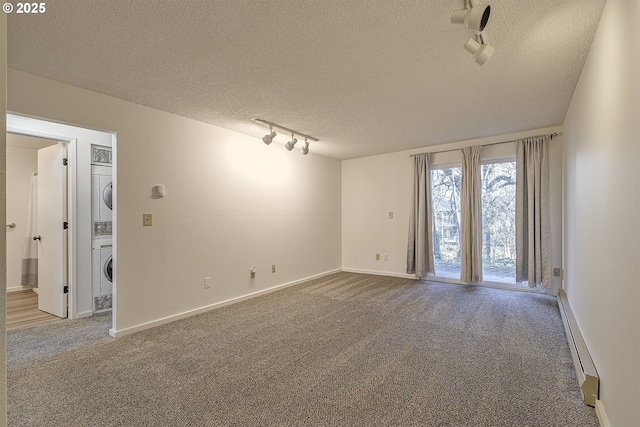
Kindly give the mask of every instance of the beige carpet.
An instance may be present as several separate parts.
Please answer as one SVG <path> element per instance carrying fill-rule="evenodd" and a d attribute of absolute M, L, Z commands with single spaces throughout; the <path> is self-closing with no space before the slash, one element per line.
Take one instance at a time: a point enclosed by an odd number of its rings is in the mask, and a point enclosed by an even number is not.
<path fill-rule="evenodd" d="M 10 426 L 287 426 L 317 425 L 382 426 L 597 426 L 593 410 L 582 403 L 557 305 L 554 298 L 535 294 L 344 273 L 339 273 L 201 315 L 118 339 L 107 337 L 107 316 L 71 322 L 59 322 L 8 333 L 8 400 Z M 64 346 L 59 338 L 68 334 Z"/>

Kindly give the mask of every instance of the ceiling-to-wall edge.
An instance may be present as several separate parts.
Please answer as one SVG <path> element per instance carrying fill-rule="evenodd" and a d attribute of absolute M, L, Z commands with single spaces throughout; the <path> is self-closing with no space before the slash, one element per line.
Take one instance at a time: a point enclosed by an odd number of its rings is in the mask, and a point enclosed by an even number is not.
<path fill-rule="evenodd" d="M 409 155 L 419 153 L 433 153 L 446 150 L 453 150 L 471 146 L 486 145 L 507 142 L 511 142 L 520 139 L 529 137 L 556 133 L 562 135 L 563 127 L 562 125 L 548 127 L 528 130 L 519 132 L 480 138 L 470 139 L 434 145 L 388 153 L 359 157 L 359 158 L 387 156 L 394 154 L 404 154 Z M 358 159 L 357 157 L 352 159 L 344 159 L 343 162 Z"/>

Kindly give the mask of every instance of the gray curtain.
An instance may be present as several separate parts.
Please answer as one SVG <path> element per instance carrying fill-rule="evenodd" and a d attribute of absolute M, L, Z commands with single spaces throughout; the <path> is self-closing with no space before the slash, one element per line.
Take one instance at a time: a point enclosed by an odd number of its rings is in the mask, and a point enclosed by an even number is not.
<path fill-rule="evenodd" d="M 432 224 L 432 208 L 430 175 L 431 175 L 429 162 L 430 158 L 428 153 L 414 155 L 414 169 L 413 202 L 410 214 L 410 218 L 407 255 L 407 273 L 422 277 L 429 273 L 434 273 L 433 235 Z"/>
<path fill-rule="evenodd" d="M 516 283 L 527 282 L 529 287 L 542 287 L 547 288 L 551 286 L 551 252 L 549 210 L 549 136 L 538 136 L 529 138 L 518 140 L 516 167 Z"/>
<path fill-rule="evenodd" d="M 480 163 L 482 146 L 465 147 L 461 150 L 463 158 L 462 167 L 460 244 L 461 248 L 461 281 L 468 282 L 482 282 L 482 234 L 481 177 Z"/>

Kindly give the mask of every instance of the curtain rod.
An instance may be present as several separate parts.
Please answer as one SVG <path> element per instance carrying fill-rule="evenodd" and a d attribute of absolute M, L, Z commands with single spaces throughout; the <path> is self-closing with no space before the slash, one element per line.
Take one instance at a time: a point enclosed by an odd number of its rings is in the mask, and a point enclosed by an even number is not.
<path fill-rule="evenodd" d="M 425 153 L 432 154 L 450 152 L 457 151 L 461 149 L 459 148 L 455 149 L 453 149 L 438 151 L 427 152 L 421 153 L 411 154 L 410 157 L 413 157 L 420 154 L 427 154 Z M 489 146 L 503 144 L 511 142 L 515 142 L 517 140 L 508 140 L 510 141 L 505 141 L 486 144 L 481 145 L 484 146 L 482 147 Z M 550 134 L 551 139 L 552 139 L 559 134 L 554 132 L 554 133 Z"/>

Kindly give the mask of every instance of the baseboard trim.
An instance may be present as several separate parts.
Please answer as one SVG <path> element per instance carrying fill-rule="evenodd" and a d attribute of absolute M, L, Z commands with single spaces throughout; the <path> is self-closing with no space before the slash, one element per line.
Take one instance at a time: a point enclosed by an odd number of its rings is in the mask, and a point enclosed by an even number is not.
<path fill-rule="evenodd" d="M 87 311 L 78 313 L 77 314 L 75 318 L 76 319 L 84 318 L 93 316 L 94 313 L 91 311 Z"/>
<path fill-rule="evenodd" d="M 237 297 L 198 308 L 162 318 L 134 326 L 117 330 L 110 328 L 109 333 L 113 338 L 118 338 L 148 329 L 210 311 L 263 295 L 302 283 L 343 271 L 340 269 L 335 269 L 311 276 L 276 286 Z"/>
<path fill-rule="evenodd" d="M 24 291 L 33 289 L 32 286 L 14 286 L 10 287 L 7 287 L 6 290 L 8 293 L 11 292 Z"/>
<path fill-rule="evenodd" d="M 344 268 L 340 271 L 346 272 L 362 274 L 376 275 L 381 276 L 396 277 L 401 278 L 416 279 L 416 276 L 412 274 L 408 274 L 391 272 L 377 271 L 370 270 L 354 269 L 348 268 Z"/>
<path fill-rule="evenodd" d="M 597 399 L 595 403 L 595 411 L 599 422 L 602 427 L 611 427 L 612 425 L 609 420 L 608 416 L 606 414 L 604 407 L 601 400 Z"/>
<path fill-rule="evenodd" d="M 590 406 L 595 406 L 598 400 L 599 394 L 599 377 L 581 333 L 568 301 L 565 291 L 561 289 L 558 294 L 557 299 L 558 304 L 572 356 L 574 366 L 582 394 L 584 403 Z"/>

